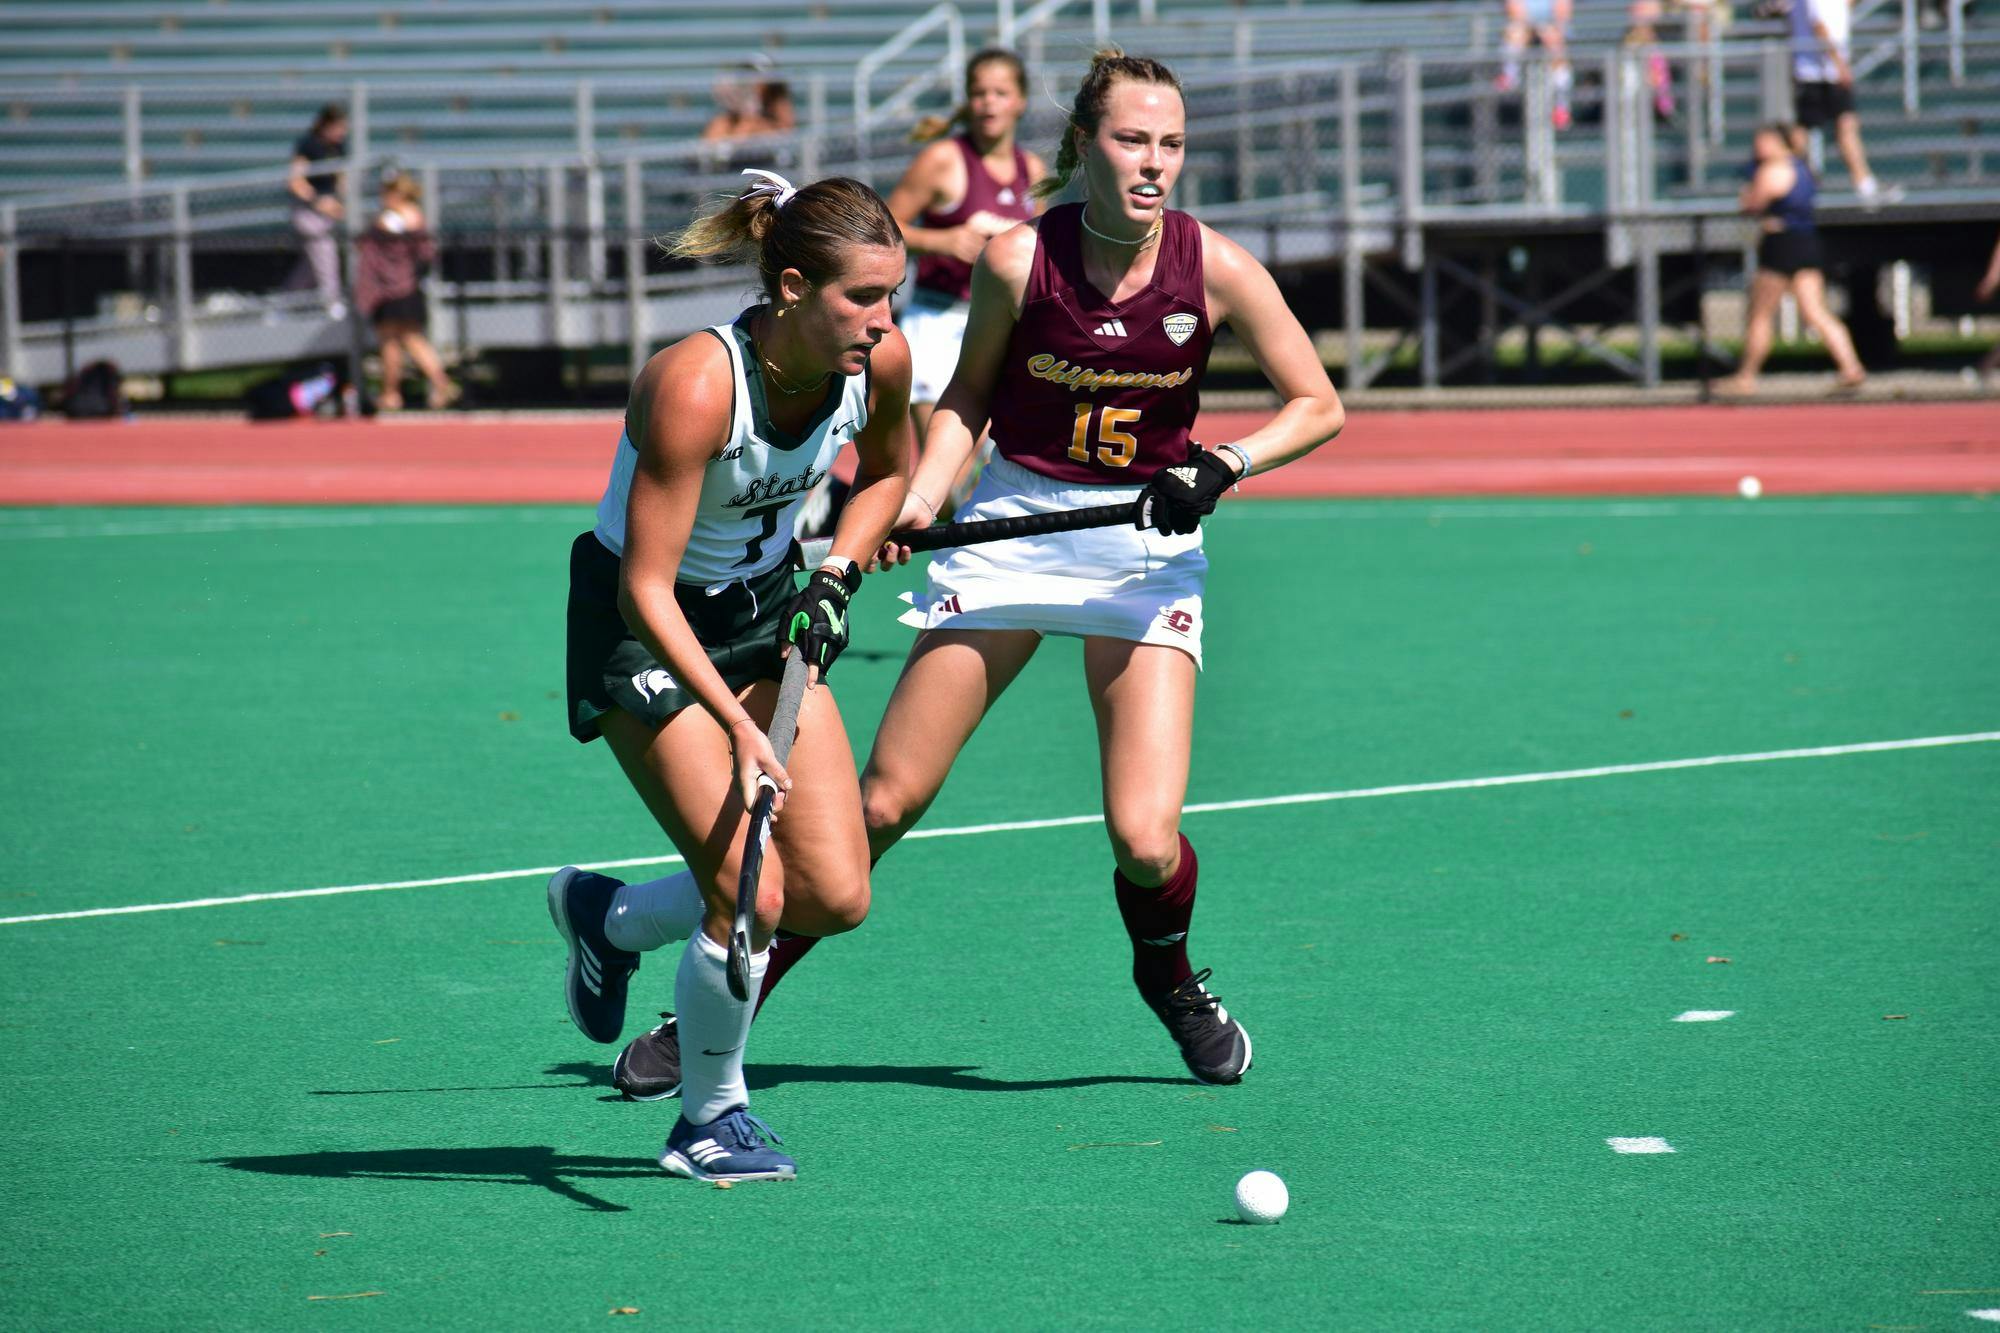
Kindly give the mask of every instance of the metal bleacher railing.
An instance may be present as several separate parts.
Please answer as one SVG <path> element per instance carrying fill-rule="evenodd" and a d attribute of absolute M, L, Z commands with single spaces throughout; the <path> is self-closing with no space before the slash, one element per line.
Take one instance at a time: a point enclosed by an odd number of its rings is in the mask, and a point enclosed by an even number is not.
<path fill-rule="evenodd" d="M 628 346 L 635 364 L 663 338 L 728 314 L 751 283 L 744 272 L 669 266 L 650 242 L 750 164 L 776 164 L 807 178 L 842 171 L 887 187 L 910 153 L 904 134 L 919 102 L 944 100 L 973 41 L 1008 38 L 1028 56 L 1036 85 L 1025 137 L 1052 142 L 1062 115 L 1053 90 L 1072 86 L 1085 52 L 1108 36 L 1177 65 L 1186 83 L 1191 144 L 1178 200 L 1278 264 L 1343 261 L 1350 372 L 1367 376 L 1361 338 L 1370 261 L 1425 271 L 1426 248 L 1449 227 L 1591 226 L 1602 230 L 1609 263 L 1634 268 L 1641 353 L 1615 368 L 1640 380 L 1657 380 L 1658 260 L 1668 254 L 1746 247 L 1732 202 L 1751 127 L 1790 108 L 1788 45 L 1776 25 L 1740 24 L 1728 39 L 1628 46 L 1619 13 L 1586 10 L 1573 35 L 1576 124 L 1560 133 L 1550 124 L 1550 67 L 1530 58 L 1520 92 L 1498 92 L 1497 7 L 1471 3 L 1365 6 L 1250 5 L 1223 14 L 1194 4 L 1061 0 L 968 13 L 951 4 L 842 4 L 790 35 L 784 60 L 803 103 L 797 132 L 722 146 L 697 141 L 711 70 L 753 46 L 758 27 L 809 7 L 740 0 L 734 26 L 673 19 L 675 49 L 642 80 L 591 57 L 591 76 L 512 73 L 446 81 L 388 69 L 348 80 L 234 81 L 223 90 L 60 66 L 69 46 L 44 51 L 69 87 L 9 89 L 14 114 L 0 129 L 0 178 L 37 178 L 16 155 L 30 149 L 72 168 L 92 152 L 116 157 L 114 180 L 55 192 L 0 193 L 0 372 L 46 382 L 99 355 L 141 372 L 348 354 L 360 335 L 302 294 L 277 291 L 294 255 L 281 167 L 244 168 L 279 155 L 315 104 L 342 101 L 355 121 L 345 173 L 351 217 L 364 217 L 375 174 L 392 165 L 419 175 L 445 255 L 430 281 L 438 345 L 452 354 L 507 347 Z M 1963 0 L 1949 0 L 1944 31 L 1924 31 L 1917 0 L 1872 0 L 1861 8 L 1854 51 L 1872 158 L 1916 206 L 2000 216 L 2000 188 L 1987 164 L 2000 148 L 2000 31 L 1967 23 Z M 115 10 L 134 23 L 211 10 L 237 17 L 296 18 L 296 4 L 18 5 L 13 10 Z M 311 7 L 319 42 L 347 19 L 396 9 L 392 0 L 326 0 Z M 1672 70 L 1680 106 L 1671 120 L 1657 114 L 1643 71 L 1655 51 Z M 479 8 L 540 34 L 555 6 L 524 0 L 487 0 Z M 620 22 L 659 23 L 676 5 L 603 0 Z M 462 0 L 425 0 L 397 32 Z M 549 61 L 574 60 L 587 44 L 573 37 Z M 161 44 L 132 40 L 128 62 Z"/>

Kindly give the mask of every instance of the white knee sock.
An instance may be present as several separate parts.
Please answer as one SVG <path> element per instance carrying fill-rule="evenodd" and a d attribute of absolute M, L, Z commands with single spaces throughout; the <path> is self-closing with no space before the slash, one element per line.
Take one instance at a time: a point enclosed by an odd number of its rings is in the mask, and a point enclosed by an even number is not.
<path fill-rule="evenodd" d="M 612 945 L 639 953 L 654 950 L 669 942 L 686 939 L 698 929 L 704 915 L 704 904 L 693 874 L 685 870 L 677 874 L 642 883 L 624 885 L 616 892 L 605 918 L 604 929 Z"/>
<path fill-rule="evenodd" d="M 755 997 L 766 971 L 769 950 L 751 956 L 750 1001 L 737 1001 L 727 985 L 727 950 L 698 928 L 684 950 L 675 983 L 675 1002 L 679 1025 L 682 1067 L 682 1116 L 692 1124 L 705 1125 L 730 1110 L 749 1105 L 743 1071 L 744 1048 L 755 1011 Z"/>

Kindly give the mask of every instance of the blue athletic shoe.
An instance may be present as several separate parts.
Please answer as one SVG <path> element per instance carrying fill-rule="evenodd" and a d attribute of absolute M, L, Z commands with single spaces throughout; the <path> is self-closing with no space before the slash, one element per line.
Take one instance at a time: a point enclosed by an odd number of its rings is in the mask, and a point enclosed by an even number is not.
<path fill-rule="evenodd" d="M 672 1174 L 699 1181 L 788 1180 L 797 1176 L 794 1160 L 766 1145 L 783 1141 L 762 1121 L 739 1106 L 706 1125 L 692 1125 L 684 1116 L 678 1119 L 659 1157 L 660 1165 Z"/>
<path fill-rule="evenodd" d="M 593 1041 L 615 1043 L 622 1034 L 629 978 L 638 968 L 641 955 L 610 944 L 603 924 L 614 894 L 623 885 L 617 880 L 573 867 L 563 867 L 548 882 L 548 905 L 553 922 L 569 945 L 565 978 L 565 999 L 574 1025 Z"/>

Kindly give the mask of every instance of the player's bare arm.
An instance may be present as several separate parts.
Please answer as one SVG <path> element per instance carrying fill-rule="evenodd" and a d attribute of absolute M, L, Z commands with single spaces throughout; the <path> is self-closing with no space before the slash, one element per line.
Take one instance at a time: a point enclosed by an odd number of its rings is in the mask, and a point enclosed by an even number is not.
<path fill-rule="evenodd" d="M 1248 472 L 1264 471 L 1303 456 L 1337 435 L 1344 425 L 1344 407 L 1312 343 L 1265 267 L 1233 241 L 1203 226 L 1204 285 L 1211 326 L 1228 325 L 1241 340 L 1284 403 L 1278 412 L 1260 428 L 1232 442 L 1250 459 Z"/>
<path fill-rule="evenodd" d="M 892 328 L 870 355 L 870 397 L 868 422 L 854 440 L 859 462 L 851 491 L 838 519 L 831 558 L 852 561 L 867 569 L 904 508 L 916 445 L 909 412 L 911 364 L 908 344 L 901 332 Z"/>
<path fill-rule="evenodd" d="M 969 263 L 976 259 L 987 238 L 966 225 L 944 228 L 925 227 L 916 222 L 923 214 L 952 208 L 967 190 L 965 162 L 952 140 L 943 139 L 929 145 L 918 153 L 885 201 L 903 233 L 906 246 L 912 253 L 946 255 Z"/>

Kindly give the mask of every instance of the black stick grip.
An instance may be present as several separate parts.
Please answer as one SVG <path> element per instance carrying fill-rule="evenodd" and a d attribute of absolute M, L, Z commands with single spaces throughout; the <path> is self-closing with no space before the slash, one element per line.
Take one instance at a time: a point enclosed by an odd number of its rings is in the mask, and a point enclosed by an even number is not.
<path fill-rule="evenodd" d="M 886 541 L 909 548 L 912 552 L 923 552 L 1021 537 L 1134 523 L 1136 519 L 1137 501 L 1121 504 L 940 525 L 925 529 L 891 532 Z M 831 555 L 832 541 L 827 537 L 800 544 L 796 555 L 801 568 L 811 570 Z"/>
<path fill-rule="evenodd" d="M 927 551 L 1007 539 L 1131 523 L 1135 519 L 1136 501 L 1121 504 L 986 520 L 952 523 L 912 531 L 891 533 L 888 540 L 916 551 Z"/>
<path fill-rule="evenodd" d="M 751 934 L 765 845 L 776 796 L 775 788 L 761 785 L 751 815 L 741 860 L 736 906 L 727 956 L 727 980 L 732 995 L 741 1002 L 751 1000 L 750 987 Z M 796 645 L 788 656 L 768 735 L 779 763 L 785 763 L 796 736 L 798 716 L 807 687 L 809 668 L 802 648 Z"/>

